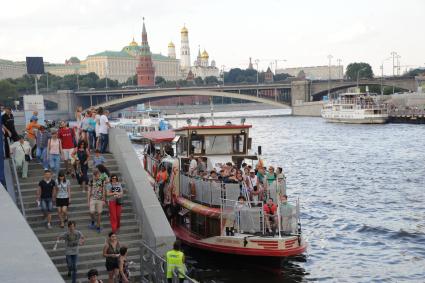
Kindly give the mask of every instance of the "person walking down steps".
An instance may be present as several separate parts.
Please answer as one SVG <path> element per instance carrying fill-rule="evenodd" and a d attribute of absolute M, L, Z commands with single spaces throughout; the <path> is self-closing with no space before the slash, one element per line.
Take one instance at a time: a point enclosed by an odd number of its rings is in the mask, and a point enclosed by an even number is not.
<path fill-rule="evenodd" d="M 61 240 L 65 240 L 65 254 L 68 270 L 68 277 L 71 277 L 72 283 L 76 283 L 79 248 L 79 246 L 83 245 L 85 240 L 84 236 L 80 231 L 76 230 L 76 223 L 73 221 L 68 221 L 68 231 L 65 232 L 57 237 L 57 243 Z M 57 248 L 55 246 L 53 249 Z"/>

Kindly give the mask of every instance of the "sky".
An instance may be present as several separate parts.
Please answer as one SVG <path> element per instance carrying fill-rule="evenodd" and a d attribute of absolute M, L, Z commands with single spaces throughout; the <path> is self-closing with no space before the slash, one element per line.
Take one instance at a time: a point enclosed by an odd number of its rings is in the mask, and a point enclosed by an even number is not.
<path fill-rule="evenodd" d="M 43 56 L 45 62 L 62 63 L 71 56 L 76 56 L 80 59 L 105 50 L 120 50 L 134 38 L 140 44 L 141 38 L 142 17 L 145 18 L 149 44 L 152 52 L 166 54 L 168 42 L 173 41 L 179 55 L 180 41 L 180 30 L 184 24 L 188 27 L 192 63 L 196 56 L 199 46 L 207 51 L 218 67 L 227 70 L 236 67 L 247 68 L 250 57 L 259 60 L 259 69 L 274 68 L 277 60 L 277 68 L 328 65 L 328 55 L 332 55 L 331 64 L 336 65 L 339 58 L 344 66 L 353 62 L 366 62 L 372 65 L 375 74 L 381 74 L 380 65 L 384 64 L 384 74 L 392 74 L 391 51 L 397 52 L 400 56 L 401 71 L 415 67 L 425 67 L 425 39 L 423 35 L 425 0 L 363 0 L 347 1 L 339 0 L 305 1 L 269 0 L 217 0 L 213 1 L 191 0 L 44 0 L 33 1 L 27 0 L 2 1 L 0 17 L 0 58 L 23 62 L 26 56 Z"/>

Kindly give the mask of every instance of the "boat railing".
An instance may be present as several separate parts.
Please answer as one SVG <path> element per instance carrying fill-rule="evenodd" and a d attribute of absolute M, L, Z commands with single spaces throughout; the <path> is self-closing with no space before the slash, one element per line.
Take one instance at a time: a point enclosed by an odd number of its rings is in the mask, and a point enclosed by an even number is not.
<path fill-rule="evenodd" d="M 180 191 L 181 195 L 187 198 L 203 204 L 217 206 L 221 205 L 221 198 L 224 198 L 230 201 L 236 201 L 242 194 L 249 201 L 249 193 L 244 194 L 243 186 L 238 183 L 226 183 L 211 179 L 202 179 L 198 177 L 192 177 L 182 173 L 180 176 Z M 273 181 L 270 185 L 266 182 L 264 199 L 272 198 L 276 202 L 280 197 L 280 195 L 286 195 L 286 181 L 284 178 Z"/>
<path fill-rule="evenodd" d="M 210 179 L 201 179 L 196 177 L 192 177 L 185 174 L 180 174 L 180 192 L 181 196 L 199 203 L 214 206 L 221 206 L 221 198 L 226 198 L 236 200 L 240 196 L 241 192 L 239 184 L 229 183 L 224 183 L 216 180 Z"/>
<path fill-rule="evenodd" d="M 245 234 L 245 233 L 266 235 L 273 231 L 274 231 L 274 235 L 282 236 L 283 235 L 300 235 L 300 207 L 299 200 L 297 200 L 295 205 L 287 203 L 278 203 L 275 214 L 269 214 L 265 213 L 262 203 L 259 207 L 257 202 L 242 202 L 226 199 L 222 199 L 221 214 L 221 227 L 224 227 L 222 234 L 227 236 L 234 235 L 234 233 Z"/>
<path fill-rule="evenodd" d="M 223 198 L 221 208 L 221 227 L 225 227 L 222 230 L 222 234 L 228 236 L 235 234 L 233 233 L 245 234 L 243 233 L 258 234 L 264 234 L 265 232 L 264 214 L 262 206 L 257 206 L 257 202 L 251 202 L 247 201 L 242 203 L 238 201 L 226 199 Z"/>

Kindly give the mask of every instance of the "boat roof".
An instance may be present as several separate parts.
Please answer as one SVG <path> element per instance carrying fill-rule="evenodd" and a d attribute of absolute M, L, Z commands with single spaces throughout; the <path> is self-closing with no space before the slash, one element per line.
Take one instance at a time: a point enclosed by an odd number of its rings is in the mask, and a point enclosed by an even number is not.
<path fill-rule="evenodd" d="M 362 95 L 366 95 L 366 93 L 343 93 L 338 95 L 343 96 L 355 96 Z"/>
<path fill-rule="evenodd" d="M 230 124 L 228 125 L 217 125 L 199 126 L 194 126 L 190 125 L 182 127 L 175 129 L 175 131 L 187 130 L 206 129 L 242 129 L 251 128 L 252 126 L 253 125 L 248 125 L 242 124 L 240 125 Z"/>
<path fill-rule="evenodd" d="M 154 131 L 143 133 L 142 137 L 156 144 L 164 142 L 172 142 L 175 136 L 175 132 L 172 130 L 166 130 L 164 131 Z"/>

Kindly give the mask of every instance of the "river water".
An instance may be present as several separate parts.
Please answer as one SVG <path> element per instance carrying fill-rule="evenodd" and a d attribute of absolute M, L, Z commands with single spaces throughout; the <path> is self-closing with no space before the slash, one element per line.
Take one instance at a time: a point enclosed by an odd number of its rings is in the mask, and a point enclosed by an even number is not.
<path fill-rule="evenodd" d="M 266 164 L 282 166 L 287 176 L 289 201 L 301 200 L 301 218 L 304 236 L 309 244 L 308 251 L 305 255 L 283 261 L 278 271 L 264 262 L 246 262 L 242 259 L 189 249 L 185 250 L 193 274 L 205 282 L 425 282 L 425 126 L 402 124 L 370 125 L 351 125 L 327 123 L 320 118 L 286 116 L 267 118 L 247 118 L 246 123 L 252 124 L 253 149 L 262 144 L 263 154 Z M 250 111 L 247 115 L 269 114 L 271 111 Z"/>

